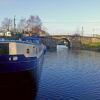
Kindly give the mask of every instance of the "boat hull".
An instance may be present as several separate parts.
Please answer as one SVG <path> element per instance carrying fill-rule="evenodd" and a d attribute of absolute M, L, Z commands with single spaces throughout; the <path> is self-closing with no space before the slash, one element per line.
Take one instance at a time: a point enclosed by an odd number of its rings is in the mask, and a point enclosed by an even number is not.
<path fill-rule="evenodd" d="M 1 93 L 0 97 L 1 99 L 3 95 L 3 100 L 5 100 L 5 98 L 12 100 L 21 100 L 19 99 L 28 100 L 33 100 L 35 98 L 36 94 L 36 93 L 38 89 L 39 80 L 42 69 L 42 66 L 44 58 L 44 54 L 45 53 L 41 54 L 41 56 L 37 58 L 37 57 L 26 58 L 22 55 L 8 55 L 10 56 L 6 55 L 0 56 L 0 95 Z M 18 57 L 18 60 L 17 61 L 13 61 L 14 56 L 15 57 Z"/>
<path fill-rule="evenodd" d="M 23 71 L 27 69 L 35 69 L 33 68 L 37 67 L 38 63 L 37 65 L 38 61 L 37 63 L 38 59 L 35 57 L 26 58 L 22 55 L 10 55 L 12 56 L 8 55 L 4 55 L 0 56 L 0 73 L 4 72 L 2 73 L 7 72 L 12 72 Z M 16 61 L 13 60 L 14 57 L 18 57 L 18 60 Z"/>

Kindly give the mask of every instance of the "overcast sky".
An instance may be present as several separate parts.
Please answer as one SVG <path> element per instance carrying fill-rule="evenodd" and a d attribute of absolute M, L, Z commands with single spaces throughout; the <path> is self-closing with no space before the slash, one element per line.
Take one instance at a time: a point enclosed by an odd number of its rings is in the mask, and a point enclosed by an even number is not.
<path fill-rule="evenodd" d="M 43 23 L 43 25 L 49 33 L 54 34 L 58 34 L 56 33 L 62 34 L 66 33 L 64 34 L 70 33 L 68 34 L 75 32 L 80 32 L 83 25 L 84 29 L 84 34 L 86 34 L 90 35 L 94 33 L 96 34 L 100 34 L 100 0 L 0 0 L 0 22 L 6 17 L 14 18 L 13 17 L 15 14 L 17 22 L 20 18 L 25 17 L 27 18 L 30 15 L 36 15 L 40 16 L 41 19 Z"/>

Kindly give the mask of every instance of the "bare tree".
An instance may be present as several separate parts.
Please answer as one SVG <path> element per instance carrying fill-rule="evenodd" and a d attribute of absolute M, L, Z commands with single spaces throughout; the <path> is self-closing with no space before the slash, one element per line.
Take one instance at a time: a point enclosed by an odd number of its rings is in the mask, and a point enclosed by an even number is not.
<path fill-rule="evenodd" d="M 42 24 L 41 19 L 40 20 L 39 16 L 30 16 L 28 20 L 27 21 L 27 27 L 30 32 L 31 30 L 33 34 L 36 33 L 38 33 L 41 28 Z"/>
<path fill-rule="evenodd" d="M 12 22 L 13 21 L 9 18 L 5 18 L 2 22 L 2 26 L 1 26 L 3 30 L 7 31 L 12 30 L 12 25 L 13 27 Z"/>
<path fill-rule="evenodd" d="M 44 33 L 46 31 L 42 29 L 42 24 L 41 20 L 39 16 L 35 16 L 31 15 L 28 19 L 25 18 L 21 18 L 19 22 L 18 24 L 17 22 L 17 29 L 16 27 L 17 32 L 24 33 L 29 33 L 30 35 L 34 34 L 38 34 L 39 36 L 40 33 Z M 14 21 L 13 20 L 9 18 L 5 18 L 2 22 L 1 27 L 3 28 L 0 28 L 4 31 L 10 31 L 14 32 L 14 26 L 12 26 L 16 24 L 12 23 L 15 22 L 15 18 Z"/>
<path fill-rule="evenodd" d="M 23 32 L 27 30 L 26 27 L 27 29 L 27 22 L 25 18 L 22 18 L 19 23 L 18 26 L 18 30 L 19 32 Z"/>

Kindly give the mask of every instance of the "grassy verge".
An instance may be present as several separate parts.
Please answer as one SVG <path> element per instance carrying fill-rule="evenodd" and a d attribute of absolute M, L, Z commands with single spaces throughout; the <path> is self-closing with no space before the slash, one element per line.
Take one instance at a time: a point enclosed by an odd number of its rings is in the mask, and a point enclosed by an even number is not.
<path fill-rule="evenodd" d="M 98 51 L 100 52 L 100 43 L 89 43 L 87 44 L 83 44 L 83 49 L 87 50 Z"/>
<path fill-rule="evenodd" d="M 85 44 L 83 45 L 87 48 L 93 49 L 91 48 L 100 48 L 100 43 L 91 43 L 87 44 Z"/>

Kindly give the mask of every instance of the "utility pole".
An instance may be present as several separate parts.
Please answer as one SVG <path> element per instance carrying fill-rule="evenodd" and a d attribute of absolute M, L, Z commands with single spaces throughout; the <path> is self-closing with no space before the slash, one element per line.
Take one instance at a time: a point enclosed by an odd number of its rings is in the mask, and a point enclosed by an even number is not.
<path fill-rule="evenodd" d="M 14 33 L 16 33 L 16 16 L 14 16 Z"/>
<path fill-rule="evenodd" d="M 83 25 L 82 27 L 80 39 L 81 45 L 82 47 L 82 42 L 84 31 Z"/>
<path fill-rule="evenodd" d="M 82 37 L 84 33 L 84 29 L 82 25 L 82 31 L 81 35 Z"/>

